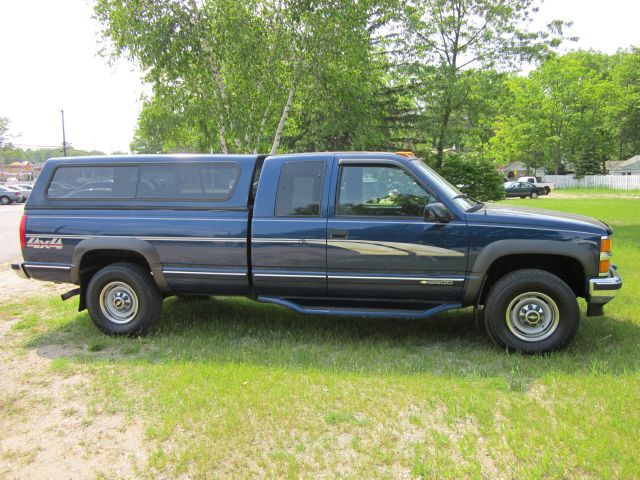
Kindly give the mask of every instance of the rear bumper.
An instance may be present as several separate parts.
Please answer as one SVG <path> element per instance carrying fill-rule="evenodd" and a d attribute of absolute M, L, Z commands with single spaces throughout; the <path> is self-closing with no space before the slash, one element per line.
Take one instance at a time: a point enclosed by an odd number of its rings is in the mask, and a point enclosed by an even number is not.
<path fill-rule="evenodd" d="M 24 263 L 12 263 L 11 265 L 11 269 L 20 277 L 25 279 L 29 279 L 30 277 L 24 267 Z"/>
<path fill-rule="evenodd" d="M 588 315 L 602 315 L 602 307 L 610 301 L 615 298 L 618 292 L 622 287 L 622 279 L 615 266 L 612 266 L 609 270 L 608 275 L 604 277 L 593 278 L 589 280 L 589 295 L 587 300 L 588 304 Z"/>

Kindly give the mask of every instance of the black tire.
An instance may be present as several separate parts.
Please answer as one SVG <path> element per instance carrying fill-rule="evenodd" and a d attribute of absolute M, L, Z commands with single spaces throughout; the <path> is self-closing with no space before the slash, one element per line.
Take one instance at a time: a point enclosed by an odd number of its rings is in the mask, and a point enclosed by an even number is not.
<path fill-rule="evenodd" d="M 11 203 L 11 199 L 9 197 L 5 196 L 1 196 L 0 199 L 0 204 L 4 205 L 8 205 Z"/>
<path fill-rule="evenodd" d="M 485 303 L 485 325 L 489 336 L 500 348 L 525 353 L 543 353 L 561 349 L 571 341 L 578 329 L 580 317 L 580 313 L 577 300 L 571 288 L 560 278 L 546 271 L 534 269 L 524 269 L 512 272 L 499 279 L 492 287 Z"/>
<path fill-rule="evenodd" d="M 525 196 L 520 196 L 521 199 L 525 199 L 527 197 Z"/>
<path fill-rule="evenodd" d="M 160 317 L 162 308 L 162 298 L 149 272 L 145 269 L 135 264 L 127 263 L 114 263 L 103 268 L 93 275 L 87 287 L 86 295 L 88 311 L 96 327 L 105 333 L 113 335 L 136 335 L 145 333 Z"/>
<path fill-rule="evenodd" d="M 545 187 L 544 190 L 545 190 L 545 194 L 548 195 L 550 194 L 550 189 L 549 187 Z"/>
<path fill-rule="evenodd" d="M 533 199 L 537 199 L 538 197 L 538 193 L 536 192 L 532 192 L 530 195 L 531 198 Z"/>

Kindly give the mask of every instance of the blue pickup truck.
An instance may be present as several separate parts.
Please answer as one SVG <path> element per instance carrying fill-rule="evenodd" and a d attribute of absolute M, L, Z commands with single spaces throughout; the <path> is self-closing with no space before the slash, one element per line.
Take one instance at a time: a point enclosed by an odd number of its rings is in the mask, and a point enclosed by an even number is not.
<path fill-rule="evenodd" d="M 47 161 L 27 203 L 19 230 L 24 261 L 11 266 L 19 275 L 38 280 L 71 283 L 79 286 L 63 296 L 63 300 L 79 293 L 79 310 L 87 309 L 97 328 L 111 335 L 142 334 L 160 318 L 163 298 L 172 295 L 241 295 L 304 313 L 422 319 L 447 310 L 472 306 L 483 312 L 488 335 L 501 348 L 531 353 L 551 351 L 565 346 L 576 333 L 580 317 L 577 296 L 587 299 L 587 315 L 598 315 L 621 287 L 621 278 L 610 261 L 612 229 L 602 222 L 582 216 L 504 205 L 486 205 L 469 198 L 412 155 L 400 153 L 319 153 L 276 155 L 157 155 L 66 158 Z"/>

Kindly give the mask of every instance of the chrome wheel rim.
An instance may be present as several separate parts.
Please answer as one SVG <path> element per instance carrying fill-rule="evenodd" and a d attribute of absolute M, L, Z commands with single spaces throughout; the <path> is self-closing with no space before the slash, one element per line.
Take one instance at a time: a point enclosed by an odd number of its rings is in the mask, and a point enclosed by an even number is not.
<path fill-rule="evenodd" d="M 106 284 L 103 288 L 100 294 L 100 307 L 103 314 L 110 321 L 117 324 L 126 324 L 132 321 L 135 317 L 138 311 L 139 305 L 138 298 L 134 290 L 128 284 L 117 281 Z"/>
<path fill-rule="evenodd" d="M 508 327 L 512 334 L 523 341 L 532 342 L 537 342 L 545 339 L 552 335 L 557 329 L 560 319 L 559 310 L 555 301 L 547 295 L 539 292 L 526 292 L 515 297 L 509 304 L 506 311 L 506 322 Z"/>

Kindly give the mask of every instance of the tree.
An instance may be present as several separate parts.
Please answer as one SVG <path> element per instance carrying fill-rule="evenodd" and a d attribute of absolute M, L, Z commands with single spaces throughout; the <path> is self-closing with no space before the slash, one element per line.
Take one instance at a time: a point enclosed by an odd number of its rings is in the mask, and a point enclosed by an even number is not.
<path fill-rule="evenodd" d="M 4 149 L 7 145 L 9 137 L 8 130 L 9 132 L 9 119 L 5 117 L 0 117 L 0 149 Z"/>
<path fill-rule="evenodd" d="M 584 150 L 579 158 L 576 160 L 575 171 L 577 177 L 581 177 L 587 175 L 593 175 L 602 173 L 601 164 L 597 154 L 595 142 L 591 142 Z"/>
<path fill-rule="evenodd" d="M 617 157 L 616 150 L 621 149 L 619 140 L 624 134 L 625 112 L 634 113 L 633 105 L 628 109 L 627 100 L 634 95 L 624 89 L 614 74 L 621 59 L 596 52 L 576 51 L 560 57 L 550 58 L 527 77 L 513 77 L 506 83 L 508 94 L 494 125 L 495 135 L 490 141 L 492 153 L 501 161 L 520 160 L 531 166 L 540 166 L 544 164 L 558 173 L 571 166 L 580 174 L 599 173 L 604 170 L 604 161 Z"/>
<path fill-rule="evenodd" d="M 622 50 L 613 55 L 613 62 L 611 73 L 612 82 L 615 86 L 617 102 L 612 112 L 608 129 L 614 133 L 617 153 L 614 158 L 622 160 L 640 153 L 640 47 L 626 50 Z"/>
<path fill-rule="evenodd" d="M 102 34 L 113 43 L 113 55 L 125 56 L 138 63 L 145 73 L 145 80 L 153 85 L 153 97 L 146 100 L 136 138 L 135 146 L 150 143 L 144 148 L 157 146 L 157 141 L 145 142 L 151 138 L 162 138 L 164 151 L 187 142 L 190 149 L 230 152 L 277 152 L 296 100 L 311 98 L 306 92 L 320 93 L 339 90 L 341 85 L 358 81 L 358 75 L 334 76 L 330 85 L 325 81 L 327 72 L 336 71 L 335 64 L 347 71 L 363 72 L 368 63 L 371 33 L 367 26 L 371 14 L 370 1 L 326 0 L 300 2 L 295 0 L 205 0 L 199 3 L 194 0 L 99 0 L 94 8 L 103 28 Z"/>
<path fill-rule="evenodd" d="M 520 61 L 544 58 L 552 49 L 560 44 L 564 22 L 554 21 L 545 32 L 535 32 L 528 29 L 533 14 L 537 11 L 534 0 L 416 0 L 407 7 L 404 16 L 405 33 L 403 37 L 405 54 L 410 60 L 406 69 L 408 74 L 416 77 L 422 87 L 418 103 L 423 105 L 425 130 L 430 132 L 431 143 L 436 152 L 436 166 L 442 166 L 445 148 L 453 145 L 454 135 L 451 126 L 453 116 L 466 107 L 471 91 L 467 70 L 474 68 L 481 70 L 513 67 Z"/>

